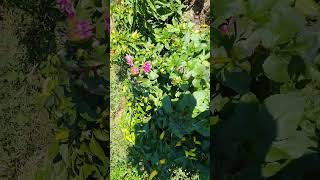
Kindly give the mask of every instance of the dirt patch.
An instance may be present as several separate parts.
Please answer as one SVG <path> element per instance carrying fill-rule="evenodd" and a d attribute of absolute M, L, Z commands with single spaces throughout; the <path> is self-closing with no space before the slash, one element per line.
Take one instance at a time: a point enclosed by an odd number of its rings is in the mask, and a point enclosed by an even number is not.
<path fill-rule="evenodd" d="M 209 24 L 210 22 L 210 1 L 208 0 L 187 0 L 183 3 L 188 6 L 186 11 L 185 16 L 190 19 L 194 22 L 198 24 Z"/>
<path fill-rule="evenodd" d="M 26 179 L 39 168 L 46 159 L 47 149 L 48 142 L 52 139 L 50 121 L 45 112 L 42 112 L 38 109 L 36 100 L 41 87 L 42 80 L 36 65 L 30 64 L 24 60 L 24 56 L 25 52 L 20 44 L 16 35 L 17 28 L 22 26 L 18 23 L 22 20 L 22 12 L 15 9 L 6 9 L 0 5 L 0 84 L 1 88 L 0 93 L 0 166 L 0 179 Z"/>

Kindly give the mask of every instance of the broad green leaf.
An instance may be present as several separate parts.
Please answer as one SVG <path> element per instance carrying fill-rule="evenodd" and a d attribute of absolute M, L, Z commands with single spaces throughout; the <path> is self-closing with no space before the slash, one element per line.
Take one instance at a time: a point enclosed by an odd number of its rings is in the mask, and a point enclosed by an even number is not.
<path fill-rule="evenodd" d="M 150 80 L 154 80 L 158 78 L 159 76 L 155 71 L 151 71 L 149 75 L 150 79 Z"/>
<path fill-rule="evenodd" d="M 305 22 L 304 18 L 287 3 L 283 1 L 281 1 L 275 6 L 273 10 L 271 19 L 268 23 L 267 27 L 275 34 L 279 35 L 278 43 L 280 44 L 288 42 L 290 39 L 294 37 L 296 33 L 297 33 L 302 29 Z"/>
<path fill-rule="evenodd" d="M 284 152 L 288 154 L 292 159 L 297 159 L 301 157 L 306 154 L 314 152 L 311 148 L 315 148 L 317 146 L 315 141 L 314 141 L 309 137 L 308 137 L 306 133 L 300 131 L 296 131 L 294 135 L 287 139 L 281 141 L 277 141 L 273 143 L 273 147 L 274 146 L 280 149 Z"/>
<path fill-rule="evenodd" d="M 105 131 L 101 129 L 96 129 L 95 131 L 94 129 L 94 134 L 97 139 L 101 141 L 108 141 L 109 139 L 108 133 Z"/>
<path fill-rule="evenodd" d="M 90 164 L 85 163 L 82 167 L 82 170 L 84 175 L 84 179 L 87 179 L 93 172 L 97 170 L 98 169 L 94 166 Z"/>
<path fill-rule="evenodd" d="M 65 163 L 62 161 L 60 161 L 58 162 L 53 165 L 54 169 L 54 178 L 61 179 L 68 179 L 68 169 L 66 167 Z"/>
<path fill-rule="evenodd" d="M 269 149 L 269 153 L 268 151 L 265 161 L 268 162 L 274 162 L 280 160 L 288 159 L 291 158 L 286 152 L 279 148 L 273 146 Z"/>
<path fill-rule="evenodd" d="M 288 72 L 288 65 L 289 63 L 287 58 L 275 55 L 276 54 L 272 54 L 266 59 L 263 65 L 263 69 L 266 76 L 270 79 L 277 82 L 287 82 L 290 78 Z"/>
<path fill-rule="evenodd" d="M 59 143 L 56 141 L 52 142 L 48 147 L 48 157 L 49 159 L 53 159 L 59 152 Z"/>
<path fill-rule="evenodd" d="M 251 82 L 251 78 L 249 74 L 246 72 L 239 70 L 241 71 L 236 71 L 230 72 L 225 70 L 218 73 L 217 79 L 221 81 L 221 83 L 237 92 L 238 93 L 243 94 L 249 91 L 249 87 Z"/>
<path fill-rule="evenodd" d="M 107 156 L 106 158 L 103 148 L 100 145 L 95 139 L 96 138 L 92 137 L 89 144 L 90 151 L 96 156 L 105 164 L 107 160 Z"/>
<path fill-rule="evenodd" d="M 300 94 L 294 93 L 290 93 L 292 94 L 279 94 L 268 97 L 265 101 L 265 105 L 268 111 L 272 117 L 276 122 L 277 126 L 277 139 L 280 140 L 288 138 L 294 135 L 296 131 L 298 124 L 302 118 L 304 113 L 304 98 L 299 95 Z"/>
<path fill-rule="evenodd" d="M 163 110 L 164 108 L 165 113 L 169 113 L 168 114 L 172 112 L 172 109 L 170 97 L 166 95 L 162 100 Z"/>
<path fill-rule="evenodd" d="M 70 154 L 68 144 L 61 144 L 60 147 L 59 151 L 62 157 L 63 161 L 67 164 L 71 163 L 69 162 L 70 158 Z"/>
<path fill-rule="evenodd" d="M 262 173 L 263 177 L 270 177 L 274 175 L 282 169 L 282 165 L 281 164 L 277 162 L 272 162 L 274 163 L 268 163 L 264 168 L 263 166 Z"/>

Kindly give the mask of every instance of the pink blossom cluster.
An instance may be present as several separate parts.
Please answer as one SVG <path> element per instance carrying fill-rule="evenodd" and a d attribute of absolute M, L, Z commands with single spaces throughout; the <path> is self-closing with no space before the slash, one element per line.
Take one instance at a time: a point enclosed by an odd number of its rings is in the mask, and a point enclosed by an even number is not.
<path fill-rule="evenodd" d="M 133 58 L 133 56 L 127 54 L 125 57 L 126 60 L 128 65 L 132 68 L 133 68 L 133 74 L 137 74 L 139 73 L 139 69 L 138 67 L 134 67 Z M 143 70 L 145 74 L 149 74 L 151 70 L 151 63 L 152 62 L 148 61 L 144 63 L 142 67 Z"/>
<path fill-rule="evenodd" d="M 77 25 L 77 32 L 81 39 L 88 39 L 92 37 L 93 35 L 92 29 L 93 29 L 92 25 L 88 22 L 84 20 L 80 20 L 79 22 L 78 20 L 76 27 Z"/>
<path fill-rule="evenodd" d="M 91 24 L 87 21 L 83 20 L 80 20 L 76 22 L 76 26 L 74 31 L 80 38 L 81 39 L 88 39 L 92 37 L 93 35 L 93 28 Z M 74 18 L 74 17 L 76 13 L 71 0 L 56 0 L 58 6 L 62 11 L 66 12 L 68 18 Z"/>
<path fill-rule="evenodd" d="M 127 54 L 125 57 L 126 61 L 127 59 L 127 64 L 131 67 L 133 67 L 134 66 L 133 61 L 133 57 L 132 56 Z"/>
<path fill-rule="evenodd" d="M 145 62 L 143 66 L 143 70 L 146 74 L 150 73 L 151 69 L 151 64 L 148 60 L 147 62 Z"/>
<path fill-rule="evenodd" d="M 58 7 L 63 11 L 67 13 L 68 18 L 71 18 L 75 16 L 75 10 L 72 4 L 71 0 L 56 0 Z"/>

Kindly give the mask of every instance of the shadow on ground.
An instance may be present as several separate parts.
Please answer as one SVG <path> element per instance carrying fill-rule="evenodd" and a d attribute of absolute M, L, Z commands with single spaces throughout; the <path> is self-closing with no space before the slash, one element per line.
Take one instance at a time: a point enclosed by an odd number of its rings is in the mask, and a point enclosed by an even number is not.
<path fill-rule="evenodd" d="M 276 124 L 265 107 L 256 102 L 251 102 L 244 100 L 244 101 L 234 105 L 233 113 L 229 112 L 227 116 L 227 119 L 223 120 L 217 124 L 211 129 L 212 141 L 212 146 L 213 168 L 211 172 L 214 176 L 215 179 L 220 180 L 234 179 L 241 180 L 245 179 L 248 180 L 257 180 L 262 179 L 260 166 L 264 163 L 265 157 L 276 136 Z M 225 112 L 229 110 L 224 109 Z M 224 107 L 228 109 L 228 106 Z"/>
<path fill-rule="evenodd" d="M 128 148 L 128 161 L 139 170 L 140 175 L 145 171 L 149 174 L 156 169 L 158 173 L 155 179 L 170 179 L 170 177 L 174 179 L 181 179 L 181 177 L 196 178 L 195 174 L 200 173 L 201 179 L 208 179 L 209 167 L 209 117 L 209 111 L 202 112 L 194 116 L 193 112 L 196 106 L 196 98 L 191 94 L 186 94 L 177 101 L 171 104 L 172 109 L 168 111 L 168 107 L 161 107 L 156 110 L 149 121 L 145 123 L 139 123 L 134 126 L 136 136 L 134 145 Z M 186 157 L 185 150 L 196 148 L 195 157 L 190 156 Z M 198 137 L 198 141 L 204 142 L 200 145 L 196 144 L 192 141 L 193 136 Z M 183 171 L 188 173 L 182 175 L 176 172 L 177 169 L 182 169 Z M 164 137 L 161 141 L 160 136 L 163 131 L 166 132 Z M 165 159 L 165 164 L 160 163 L 160 159 Z M 181 137 L 187 138 L 184 142 L 180 141 Z M 181 142 L 181 146 L 176 146 L 177 142 Z M 163 102 L 171 99 L 164 98 Z"/>
<path fill-rule="evenodd" d="M 280 157 L 284 155 L 277 152 L 269 153 L 275 142 L 279 142 L 276 137 L 280 131 L 275 119 L 268 111 L 266 106 L 255 99 L 253 94 L 247 94 L 242 96 L 238 103 L 230 103 L 226 104 L 220 113 L 221 119 L 218 123 L 211 128 L 211 155 L 212 159 L 211 174 L 215 180 L 299 180 L 312 180 L 319 179 L 320 175 L 320 154 L 315 151 L 312 153 L 302 152 L 302 155 L 296 159 L 293 159 L 286 164 L 287 159 Z M 271 165 L 268 170 L 266 167 L 266 160 L 271 158 L 278 160 L 267 163 Z M 285 164 L 284 168 L 277 171 L 277 164 Z M 299 148 L 298 144 L 291 146 L 291 150 L 296 151 L 300 151 L 292 148 Z M 275 174 L 266 175 L 266 170 Z M 292 140 L 295 143 L 299 143 L 299 141 Z M 285 142 L 287 140 L 281 140 Z"/>

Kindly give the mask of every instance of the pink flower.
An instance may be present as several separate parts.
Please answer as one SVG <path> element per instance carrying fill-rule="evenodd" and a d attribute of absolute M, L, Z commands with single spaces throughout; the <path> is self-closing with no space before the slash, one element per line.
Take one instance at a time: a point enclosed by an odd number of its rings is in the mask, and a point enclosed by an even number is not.
<path fill-rule="evenodd" d="M 134 76 L 138 74 L 139 74 L 140 71 L 139 68 L 135 67 L 131 67 L 130 70 L 131 75 Z"/>
<path fill-rule="evenodd" d="M 66 12 L 68 17 L 71 18 L 69 17 L 74 17 L 75 15 L 75 10 L 73 6 L 71 1 L 69 0 L 57 0 L 56 2 L 58 6 L 61 10 Z"/>
<path fill-rule="evenodd" d="M 228 31 L 228 25 L 224 24 L 225 25 L 222 25 L 219 29 L 221 33 L 227 33 Z"/>
<path fill-rule="evenodd" d="M 71 4 L 70 0 L 56 0 L 57 5 L 58 3 L 59 8 L 63 10 Z"/>
<path fill-rule="evenodd" d="M 131 67 L 133 67 L 134 63 L 133 65 L 133 57 L 132 56 L 127 54 L 125 57 L 126 61 L 127 59 L 127 64 Z"/>
<path fill-rule="evenodd" d="M 70 5 L 70 7 L 69 5 L 66 9 L 65 7 L 65 10 L 67 14 L 68 18 L 71 18 L 75 16 L 75 11 L 74 7 Z"/>
<path fill-rule="evenodd" d="M 143 70 L 146 74 L 150 73 L 151 69 L 151 64 L 148 60 L 147 62 L 145 62 L 143 66 Z"/>
<path fill-rule="evenodd" d="M 135 74 L 138 74 L 139 72 L 139 68 L 137 67 L 136 66 L 133 70 Z"/>
<path fill-rule="evenodd" d="M 87 39 L 92 37 L 93 35 L 92 29 L 93 29 L 92 25 L 88 22 L 83 20 L 79 20 L 81 21 L 78 21 L 76 27 L 77 25 L 77 29 L 78 35 L 79 35 L 81 39 Z"/>

